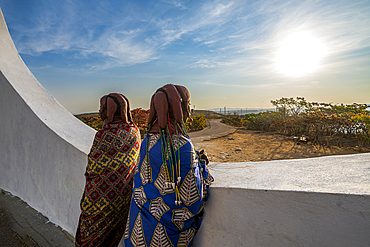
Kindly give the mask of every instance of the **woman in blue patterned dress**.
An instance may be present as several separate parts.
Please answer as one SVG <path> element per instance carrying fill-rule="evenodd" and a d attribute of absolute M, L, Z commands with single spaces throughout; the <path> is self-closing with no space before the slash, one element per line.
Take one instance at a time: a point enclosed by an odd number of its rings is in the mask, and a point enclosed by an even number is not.
<path fill-rule="evenodd" d="M 190 112 L 190 93 L 184 86 L 168 84 L 157 90 L 151 100 L 147 134 L 141 145 L 138 165 L 135 170 L 134 185 L 129 215 L 124 236 L 126 247 L 135 246 L 157 247 L 162 246 L 192 246 L 194 237 L 199 228 L 203 214 L 203 210 L 208 194 L 208 188 L 213 179 L 206 167 L 207 159 L 205 154 L 196 152 L 192 143 L 185 130 L 184 122 L 188 119 Z"/>

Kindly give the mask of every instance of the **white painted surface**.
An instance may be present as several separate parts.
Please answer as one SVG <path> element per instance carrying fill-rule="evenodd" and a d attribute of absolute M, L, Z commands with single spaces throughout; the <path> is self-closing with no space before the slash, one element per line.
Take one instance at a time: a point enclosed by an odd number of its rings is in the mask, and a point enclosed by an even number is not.
<path fill-rule="evenodd" d="M 84 187 L 84 173 L 87 161 L 87 154 L 91 146 L 95 131 L 78 120 L 57 102 L 40 84 L 28 69 L 18 54 L 9 34 L 0 10 L 0 117 L 1 121 L 0 136 L 0 187 L 18 196 L 46 216 L 53 222 L 59 225 L 74 235 L 80 214 L 79 203 Z"/>
<path fill-rule="evenodd" d="M 216 180 L 210 191 L 210 198 L 205 210 L 205 218 L 201 228 L 196 237 L 194 246 L 208 247 L 231 246 L 370 246 L 370 154 L 328 157 L 312 159 L 264 162 L 211 164 L 211 171 Z M 80 211 L 79 204 L 85 181 L 83 175 L 95 131 L 78 121 L 53 98 L 37 81 L 22 61 L 14 46 L 1 14 L 0 19 L 0 113 L 2 126 L 0 130 L 0 187 L 18 196 L 74 236 Z"/>
<path fill-rule="evenodd" d="M 370 247 L 370 207 L 369 196 L 303 192 L 260 190 L 215 187 L 211 189 L 210 200 L 206 206 L 205 217 L 201 228 L 195 238 L 194 247 L 217 247 L 246 246 L 259 247 L 302 246 L 309 247 L 324 246 L 347 247 L 351 246 L 362 247 Z"/>
<path fill-rule="evenodd" d="M 211 172 L 215 179 L 215 183 L 211 186 L 210 197 L 205 210 L 205 217 L 201 228 L 196 237 L 194 246 L 198 247 L 225 246 L 358 246 L 370 246 L 370 154 L 323 157 L 308 159 L 242 163 L 210 163 Z"/>
<path fill-rule="evenodd" d="M 307 192 L 332 193 L 337 193 L 363 195 L 370 195 L 370 153 L 363 154 L 332 156 L 304 159 L 266 161 L 262 162 L 224 163 L 211 163 L 212 174 L 218 178 L 212 187 L 233 188 L 240 188 L 260 190 L 302 191 Z"/>

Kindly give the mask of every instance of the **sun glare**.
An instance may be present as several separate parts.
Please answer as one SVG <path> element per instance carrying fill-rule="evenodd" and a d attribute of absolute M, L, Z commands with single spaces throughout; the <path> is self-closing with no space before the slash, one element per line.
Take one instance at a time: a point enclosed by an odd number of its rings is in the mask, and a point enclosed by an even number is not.
<path fill-rule="evenodd" d="M 320 61 L 325 54 L 325 50 L 323 45 L 319 39 L 313 36 L 307 32 L 296 32 L 285 39 L 281 42 L 276 58 L 276 65 L 279 72 L 288 76 L 303 76 L 314 72 L 318 69 L 320 65 Z"/>

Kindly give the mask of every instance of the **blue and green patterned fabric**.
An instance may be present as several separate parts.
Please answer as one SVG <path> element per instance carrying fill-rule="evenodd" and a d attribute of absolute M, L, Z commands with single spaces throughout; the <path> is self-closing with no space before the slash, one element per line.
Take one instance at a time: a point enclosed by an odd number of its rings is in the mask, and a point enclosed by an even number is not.
<path fill-rule="evenodd" d="M 203 214 L 203 209 L 208 196 L 208 188 L 213 179 L 204 163 L 199 162 L 198 155 L 195 151 L 190 139 L 182 135 L 173 135 L 170 142 L 171 144 L 167 153 L 167 158 L 163 153 L 165 143 L 159 134 L 147 134 L 141 145 L 140 154 L 138 164 L 135 170 L 134 183 L 130 208 L 129 218 L 127 222 L 124 237 L 126 247 L 135 246 L 159 247 L 160 246 L 192 246 L 194 237 L 200 226 Z M 170 163 L 171 159 L 174 161 L 180 160 L 180 168 L 181 180 L 176 187 L 166 183 L 166 166 Z M 174 167 L 169 167 L 169 172 L 173 172 Z M 166 157 L 166 162 L 163 162 L 163 157 Z M 169 140 L 165 134 L 165 140 Z M 181 203 L 175 203 L 175 201 L 181 201 Z"/>

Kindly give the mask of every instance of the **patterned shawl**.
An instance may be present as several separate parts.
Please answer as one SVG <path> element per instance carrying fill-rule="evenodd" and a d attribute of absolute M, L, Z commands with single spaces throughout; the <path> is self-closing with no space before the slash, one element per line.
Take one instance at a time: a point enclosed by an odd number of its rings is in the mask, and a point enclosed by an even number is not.
<path fill-rule="evenodd" d="M 213 179 L 209 173 L 204 163 L 199 162 L 198 155 L 193 146 L 189 138 L 182 135 L 172 135 L 172 144 L 168 153 L 163 156 L 163 150 L 166 142 L 163 138 L 168 142 L 169 138 L 167 135 L 161 137 L 161 135 L 148 133 L 142 143 L 140 154 L 140 160 L 135 171 L 134 184 L 129 216 L 124 236 L 126 247 L 135 246 L 145 246 L 149 247 L 164 246 L 192 246 L 193 238 L 200 226 L 203 213 L 203 208 L 206 202 L 208 195 L 208 188 Z M 178 187 L 173 184 L 167 182 L 169 173 L 174 174 L 178 172 L 177 167 L 167 167 L 171 159 L 175 159 L 181 161 L 177 164 L 181 166 L 181 180 Z M 166 162 L 163 162 L 165 156 Z M 176 193 L 177 188 L 179 193 Z"/>
<path fill-rule="evenodd" d="M 130 204 L 133 184 L 133 172 L 135 168 L 141 140 L 139 130 L 131 121 L 131 115 L 127 113 L 129 106 L 128 100 L 122 94 L 109 94 L 111 95 L 102 97 L 100 113 L 106 110 L 104 124 L 101 130 L 96 133 L 92 148 L 88 156 L 88 163 L 85 174 L 86 180 L 85 189 L 80 203 L 81 213 L 75 238 L 76 242 L 76 246 L 117 246 L 121 239 L 124 232 Z M 119 106 L 115 103 L 118 102 Z"/>

